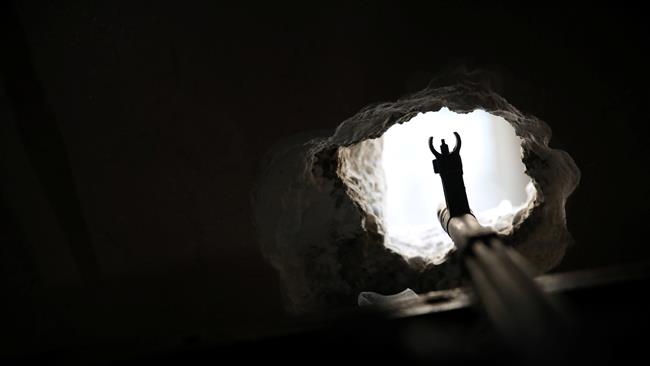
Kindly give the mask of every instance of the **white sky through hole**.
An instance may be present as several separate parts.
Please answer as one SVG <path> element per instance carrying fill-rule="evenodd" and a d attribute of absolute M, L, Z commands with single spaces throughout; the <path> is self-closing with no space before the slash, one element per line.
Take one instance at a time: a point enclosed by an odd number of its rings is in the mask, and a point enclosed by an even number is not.
<path fill-rule="evenodd" d="M 458 132 L 462 138 L 461 156 L 463 164 L 464 179 L 470 206 L 481 222 L 480 213 L 498 208 L 499 212 L 512 211 L 512 206 L 521 206 L 527 202 L 527 187 L 532 180 L 524 172 L 525 167 L 521 161 L 521 141 L 510 124 L 502 118 L 480 110 L 465 114 L 459 114 L 443 108 L 437 112 L 420 113 L 410 121 L 392 126 L 383 134 L 383 149 L 382 158 L 387 188 L 385 197 L 384 222 L 388 236 L 411 236 L 418 232 L 439 228 L 436 213 L 439 204 L 445 202 L 439 175 L 434 174 L 432 164 L 433 156 L 428 147 L 428 136 L 434 136 L 434 145 L 438 151 L 443 137 L 451 150 L 455 145 L 454 131 Z"/>

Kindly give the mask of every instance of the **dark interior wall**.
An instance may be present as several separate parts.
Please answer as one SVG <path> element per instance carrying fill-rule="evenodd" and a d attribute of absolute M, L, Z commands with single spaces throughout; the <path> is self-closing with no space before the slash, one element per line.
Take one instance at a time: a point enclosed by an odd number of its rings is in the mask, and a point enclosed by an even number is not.
<path fill-rule="evenodd" d="M 369 2 L 340 7 L 290 6 L 276 5 L 225 7 L 215 2 L 61 2 L 17 1 L 18 25 L 23 31 L 36 79 L 60 143 L 44 138 L 40 143 L 63 152 L 17 163 L 5 178 L 12 186 L 13 204 L 4 204 L 6 214 L 12 218 L 10 242 L 30 250 L 7 251 L 6 258 L 20 254 L 31 265 L 22 270 L 45 295 L 23 297 L 33 329 L 48 329 L 37 337 L 28 329 L 24 336 L 33 344 L 57 344 L 61 328 L 69 338 L 163 334 L 181 337 L 210 334 L 227 339 L 271 328 L 284 318 L 276 276 L 259 255 L 250 209 L 250 194 L 263 153 L 277 140 L 306 130 L 331 129 L 369 103 L 392 100 L 421 88 L 441 70 L 460 66 L 493 71 L 495 88 L 515 106 L 548 122 L 555 133 L 550 145 L 568 151 L 582 171 L 582 182 L 567 204 L 568 225 L 576 240 L 560 269 L 585 268 L 648 259 L 649 253 L 642 233 L 649 207 L 646 130 L 648 97 L 647 21 L 635 9 L 557 9 L 511 8 L 500 3 L 480 8 L 467 5 L 397 5 Z M 86 229 L 103 283 L 92 290 L 77 290 L 74 256 L 59 238 L 60 246 L 42 242 L 58 230 L 68 231 L 68 237 Z M 3 116 L 18 128 L 6 131 L 6 141 L 25 143 L 20 128 L 24 118 L 9 97 Z M 75 225 L 54 224 L 56 215 L 75 215 L 75 209 L 83 219 Z M 70 179 L 47 166 L 66 163 Z M 35 223 L 25 212 L 51 210 Z M 14 144 L 4 160 L 14 159 L 22 145 Z M 71 272 L 59 281 L 47 281 L 63 269 Z M 20 206 L 18 197 L 41 197 Z M 78 204 L 60 197 L 78 197 Z"/>

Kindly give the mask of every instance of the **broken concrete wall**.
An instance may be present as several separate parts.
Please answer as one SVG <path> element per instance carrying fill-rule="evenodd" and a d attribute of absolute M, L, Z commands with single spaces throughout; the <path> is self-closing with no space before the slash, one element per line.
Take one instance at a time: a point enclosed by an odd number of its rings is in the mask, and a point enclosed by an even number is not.
<path fill-rule="evenodd" d="M 513 219 L 512 229 L 504 233 L 504 240 L 513 245 L 541 271 L 548 271 L 559 263 L 571 239 L 566 226 L 565 201 L 578 184 L 580 173 L 573 160 L 566 152 L 549 148 L 551 131 L 547 124 L 536 117 L 524 114 L 482 83 L 468 77 L 450 85 L 432 85 L 421 91 L 393 102 L 368 106 L 340 124 L 334 132 L 300 137 L 280 143 L 267 155 L 253 198 L 255 219 L 263 254 L 278 272 L 283 283 L 286 307 L 297 313 L 309 312 L 354 304 L 359 291 L 394 293 L 408 287 L 420 292 L 456 286 L 460 283 L 460 271 L 453 257 L 441 264 L 433 264 L 425 258 L 405 258 L 385 247 L 380 214 L 376 211 L 381 198 L 373 195 L 378 189 L 368 188 L 367 179 L 376 179 L 373 184 L 381 185 L 379 166 L 359 170 L 367 173 L 357 176 L 339 176 L 341 164 L 355 164 L 355 144 L 379 137 L 395 123 L 404 123 L 421 112 L 437 111 L 444 106 L 457 113 L 467 113 L 477 109 L 502 117 L 509 122 L 522 140 L 523 162 L 537 192 L 527 209 Z"/>

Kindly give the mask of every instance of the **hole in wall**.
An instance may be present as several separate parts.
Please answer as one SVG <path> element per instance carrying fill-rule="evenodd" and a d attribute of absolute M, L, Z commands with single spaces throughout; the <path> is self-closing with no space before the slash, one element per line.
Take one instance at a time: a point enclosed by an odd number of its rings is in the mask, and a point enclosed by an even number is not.
<path fill-rule="evenodd" d="M 483 204 L 470 184 L 468 175 L 478 173 L 480 169 L 470 167 L 469 157 L 471 133 L 479 130 L 473 124 L 469 132 L 459 129 L 424 134 L 419 144 L 409 141 L 408 145 L 421 146 L 426 156 L 420 171 L 434 188 L 440 185 L 439 177 L 432 172 L 432 155 L 426 149 L 429 135 L 448 139 L 453 146 L 452 131 L 457 130 L 463 137 L 462 155 L 470 205 L 479 214 L 508 198 L 514 208 L 504 226 L 496 226 L 505 241 L 514 247 L 540 271 L 548 271 L 558 264 L 572 239 L 566 225 L 565 202 L 580 181 L 580 171 L 567 153 L 550 147 L 551 129 L 543 120 L 520 111 L 490 88 L 490 83 L 479 74 L 459 75 L 453 85 L 440 78 L 425 89 L 394 101 L 369 105 L 331 130 L 306 131 L 277 142 L 261 162 L 259 177 L 251 196 L 256 228 L 262 253 L 278 274 L 287 310 L 294 313 L 312 313 L 340 306 L 356 306 L 359 292 L 396 293 L 408 288 L 418 293 L 461 286 L 463 276 L 455 260 L 444 260 L 447 249 L 444 243 L 428 252 L 411 240 L 403 240 L 398 248 L 391 239 L 393 230 L 386 222 L 388 180 L 383 157 L 390 152 L 390 142 L 385 140 L 393 131 L 415 125 L 416 119 L 432 112 L 459 113 L 462 118 L 481 112 L 499 118 L 504 128 L 511 127 L 521 142 L 521 150 L 508 153 L 508 158 L 522 163 L 532 184 L 520 182 L 514 196 L 491 193 Z M 439 225 L 435 218 L 436 202 L 433 194 L 418 201 L 434 218 L 432 226 Z M 528 204 L 520 211 L 515 210 L 523 193 Z M 502 188 L 498 182 L 493 184 L 498 193 Z M 497 150 L 505 144 L 496 144 Z"/>
<path fill-rule="evenodd" d="M 370 208 L 377 217 L 376 227 L 384 236 L 384 245 L 389 249 L 407 258 L 421 258 L 430 263 L 441 264 L 453 247 L 453 243 L 439 223 L 437 217 L 437 208 L 444 204 L 444 195 L 439 176 L 434 174 L 431 162 L 433 157 L 428 147 L 428 136 L 434 136 L 434 145 L 438 147 L 442 139 L 447 138 L 452 148 L 455 140 L 452 133 L 457 130 L 463 142 L 460 152 L 463 163 L 464 180 L 470 206 L 481 224 L 492 227 L 503 234 L 512 230 L 514 217 L 525 210 L 537 195 L 531 178 L 525 174 L 525 167 L 522 161 L 522 139 L 517 136 L 513 127 L 503 118 L 478 109 L 468 113 L 456 113 L 444 107 L 437 111 L 422 113 L 403 123 L 393 125 L 379 138 L 362 141 L 354 146 L 341 148 L 341 158 L 356 162 L 352 164 L 342 164 L 338 172 L 344 182 L 350 186 L 366 185 L 353 196 L 361 206 Z"/>

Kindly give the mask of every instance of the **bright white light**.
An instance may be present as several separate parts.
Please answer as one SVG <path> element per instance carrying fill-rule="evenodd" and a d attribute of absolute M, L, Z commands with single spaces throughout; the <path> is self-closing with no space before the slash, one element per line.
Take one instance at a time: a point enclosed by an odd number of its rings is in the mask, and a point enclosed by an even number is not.
<path fill-rule="evenodd" d="M 451 151 L 455 145 L 454 130 L 460 134 L 462 141 L 460 153 L 463 163 L 464 179 L 470 207 L 483 225 L 494 225 L 497 217 L 514 213 L 529 200 L 534 191 L 530 178 L 524 172 L 525 167 L 521 161 L 521 139 L 517 137 L 511 125 L 504 119 L 479 110 L 466 114 L 459 114 L 443 108 L 437 112 L 421 113 L 406 123 L 392 126 L 383 136 L 383 153 L 382 157 L 387 189 L 385 193 L 384 224 L 387 237 L 387 246 L 402 252 L 411 250 L 415 254 L 423 249 L 435 257 L 451 248 L 451 241 L 442 230 L 437 219 L 437 207 L 445 202 L 439 174 L 434 174 L 432 164 L 433 156 L 428 147 L 428 136 L 434 136 L 434 145 L 438 151 L 441 139 L 445 139 Z"/>

